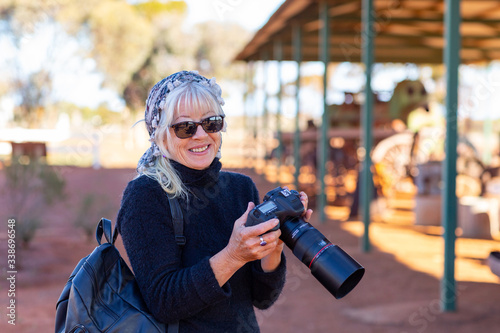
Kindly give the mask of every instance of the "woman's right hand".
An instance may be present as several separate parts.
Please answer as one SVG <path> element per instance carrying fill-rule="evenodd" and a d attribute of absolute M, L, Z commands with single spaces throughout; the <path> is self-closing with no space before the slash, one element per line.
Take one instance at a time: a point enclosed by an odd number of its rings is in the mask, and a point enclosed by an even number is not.
<path fill-rule="evenodd" d="M 254 202 L 250 202 L 244 214 L 235 222 L 229 242 L 226 248 L 229 254 L 234 261 L 244 264 L 248 262 L 260 259 L 273 252 L 278 244 L 281 233 L 279 229 L 275 231 L 267 232 L 279 224 L 279 220 L 275 218 L 253 226 L 248 227 L 245 225 L 249 213 L 255 206 Z M 261 246 L 261 235 L 266 244 L 265 246 Z"/>
<path fill-rule="evenodd" d="M 235 221 L 232 233 L 227 246 L 221 251 L 212 257 L 210 260 L 211 267 L 220 286 L 223 286 L 236 271 L 248 262 L 261 259 L 275 250 L 278 245 L 281 232 L 279 229 L 275 231 L 267 232 L 279 223 L 279 219 L 272 219 L 254 226 L 247 227 L 245 225 L 249 212 L 255 207 L 254 203 L 250 202 L 244 214 Z M 262 247 L 261 243 L 261 235 L 266 244 Z"/>

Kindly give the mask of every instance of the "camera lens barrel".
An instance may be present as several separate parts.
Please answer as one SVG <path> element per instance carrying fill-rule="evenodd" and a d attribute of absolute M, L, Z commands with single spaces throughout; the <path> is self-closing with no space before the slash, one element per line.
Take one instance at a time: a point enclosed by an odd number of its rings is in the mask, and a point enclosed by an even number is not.
<path fill-rule="evenodd" d="M 292 251 L 295 256 L 310 268 L 312 274 L 336 299 L 340 299 L 350 292 L 359 282 L 364 274 L 365 269 L 356 261 L 338 246 L 331 243 L 323 234 L 308 223 L 300 219 L 292 219 L 286 221 L 281 225 L 282 235 L 281 237 L 284 242 Z"/>
<path fill-rule="evenodd" d="M 332 244 L 329 246 L 312 262 L 310 267 L 312 275 L 338 300 L 348 294 L 359 282 L 363 276 L 365 269 L 337 245 Z"/>

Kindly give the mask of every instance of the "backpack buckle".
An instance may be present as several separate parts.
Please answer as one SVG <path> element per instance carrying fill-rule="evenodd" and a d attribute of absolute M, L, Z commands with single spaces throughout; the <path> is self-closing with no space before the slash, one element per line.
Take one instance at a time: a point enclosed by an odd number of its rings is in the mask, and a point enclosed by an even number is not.
<path fill-rule="evenodd" d="M 186 243 L 186 238 L 187 237 L 183 236 L 176 235 L 175 237 L 176 243 L 180 246 L 184 246 Z"/>

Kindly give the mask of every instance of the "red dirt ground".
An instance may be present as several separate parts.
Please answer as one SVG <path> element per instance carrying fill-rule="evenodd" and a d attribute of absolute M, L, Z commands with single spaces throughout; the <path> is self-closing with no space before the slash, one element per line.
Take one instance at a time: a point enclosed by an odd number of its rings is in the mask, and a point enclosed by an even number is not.
<path fill-rule="evenodd" d="M 404 226 L 385 223 L 373 223 L 372 251 L 364 254 L 360 249 L 360 221 L 342 222 L 331 220 L 319 225 L 316 215 L 311 221 L 322 233 L 360 262 L 366 269 L 366 274 L 354 291 L 341 300 L 335 300 L 312 276 L 307 269 L 286 249 L 288 261 L 288 274 L 285 289 L 277 303 L 270 309 L 257 314 L 263 332 L 296 332 L 385 333 L 500 332 L 500 290 L 497 277 L 490 272 L 485 264 L 485 253 L 500 246 L 494 241 L 478 240 L 464 241 L 458 244 L 465 249 L 457 255 L 461 261 L 457 271 L 461 278 L 457 285 L 457 312 L 443 313 L 439 309 L 440 291 L 439 270 L 442 265 L 440 237 L 435 234 L 423 232 Z M 67 182 L 66 200 L 48 209 L 44 216 L 44 223 L 27 249 L 18 249 L 17 257 L 16 304 L 16 327 L 7 323 L 6 243 L 6 226 L 0 229 L 2 261 L 0 301 L 0 332 L 53 332 L 55 304 L 69 275 L 78 261 L 95 247 L 95 240 L 87 241 L 82 231 L 74 228 L 72 221 L 85 193 L 98 193 L 105 195 L 109 217 L 114 220 L 123 188 L 134 175 L 134 171 L 130 169 L 105 169 L 73 168 L 69 167 L 61 169 Z M 258 185 L 261 196 L 275 186 L 249 169 L 241 169 L 237 171 L 250 175 Z M 2 208 L 0 218 L 6 222 L 8 212 Z M 97 222 L 100 216 L 89 216 L 88 221 Z M 5 206 L 5 197 L 0 197 L 0 208 Z M 123 256 L 124 251 L 119 244 Z"/>

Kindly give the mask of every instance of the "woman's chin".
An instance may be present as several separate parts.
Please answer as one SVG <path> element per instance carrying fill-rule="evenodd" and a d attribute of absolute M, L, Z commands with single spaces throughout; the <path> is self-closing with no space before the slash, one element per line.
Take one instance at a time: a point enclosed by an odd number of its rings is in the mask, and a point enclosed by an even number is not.
<path fill-rule="evenodd" d="M 193 169 L 202 170 L 208 168 L 211 164 L 215 157 L 215 154 L 201 153 L 203 154 L 194 153 L 196 154 L 190 154 L 189 158 L 185 160 L 187 163 L 186 167 L 187 166 Z"/>

